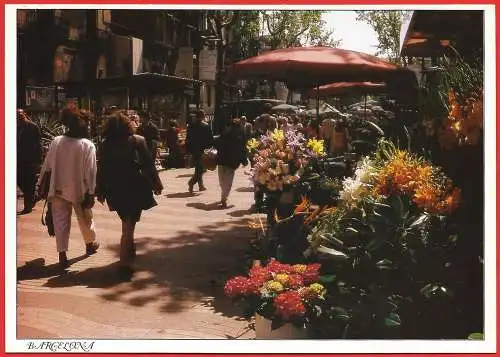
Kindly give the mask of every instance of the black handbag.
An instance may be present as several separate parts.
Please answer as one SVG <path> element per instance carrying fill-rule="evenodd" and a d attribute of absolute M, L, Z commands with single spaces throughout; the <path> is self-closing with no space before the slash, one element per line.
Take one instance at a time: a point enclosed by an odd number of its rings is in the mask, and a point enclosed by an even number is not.
<path fill-rule="evenodd" d="M 44 171 L 41 178 L 40 183 L 37 194 L 39 199 L 47 199 L 49 190 L 50 189 L 51 175 L 51 171 Z"/>
<path fill-rule="evenodd" d="M 146 165 L 141 154 L 138 143 L 134 135 L 133 137 L 132 147 L 133 151 L 133 161 L 137 171 L 136 174 L 137 185 L 136 190 L 140 197 L 140 201 L 141 209 L 146 210 L 152 208 L 158 204 L 154 198 L 153 193 L 154 185 L 150 176 L 146 171 L 144 166 Z"/>
<path fill-rule="evenodd" d="M 52 203 L 46 200 L 42 211 L 42 216 L 41 221 L 42 225 L 47 227 L 48 233 L 50 237 L 54 237 L 55 236 L 55 232 L 53 220 L 52 209 Z"/>

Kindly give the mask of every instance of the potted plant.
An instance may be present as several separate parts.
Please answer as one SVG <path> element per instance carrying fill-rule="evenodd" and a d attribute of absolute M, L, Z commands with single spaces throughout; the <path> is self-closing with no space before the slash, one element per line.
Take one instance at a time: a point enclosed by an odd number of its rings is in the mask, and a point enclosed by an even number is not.
<path fill-rule="evenodd" d="M 264 339 L 306 338 L 310 327 L 314 325 L 322 314 L 326 289 L 320 282 L 320 264 L 283 264 L 272 258 L 266 266 L 255 266 L 250 269 L 248 276 L 240 276 L 234 277 L 227 281 L 224 288 L 225 295 L 232 299 L 243 308 L 247 316 L 255 316 L 255 322 L 256 338 Z"/>

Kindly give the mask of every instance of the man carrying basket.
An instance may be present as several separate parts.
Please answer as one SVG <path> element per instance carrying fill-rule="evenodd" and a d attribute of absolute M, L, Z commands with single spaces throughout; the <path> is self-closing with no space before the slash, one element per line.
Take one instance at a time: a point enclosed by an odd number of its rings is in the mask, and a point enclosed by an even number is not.
<path fill-rule="evenodd" d="M 187 152 L 192 155 L 193 164 L 195 168 L 194 173 L 188 183 L 189 192 L 193 193 L 194 184 L 198 183 L 199 191 L 205 191 L 206 189 L 203 183 L 203 174 L 204 170 L 203 163 L 203 156 L 204 150 L 214 146 L 214 138 L 210 126 L 204 121 L 205 117 L 204 111 L 198 109 L 194 121 L 187 127 L 186 146 Z"/>

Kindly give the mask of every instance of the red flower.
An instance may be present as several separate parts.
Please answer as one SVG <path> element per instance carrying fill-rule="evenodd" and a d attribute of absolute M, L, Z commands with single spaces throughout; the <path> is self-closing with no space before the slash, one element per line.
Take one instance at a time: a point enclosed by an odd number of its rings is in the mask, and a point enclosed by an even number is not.
<path fill-rule="evenodd" d="M 290 289 L 297 289 L 303 286 L 304 286 L 304 280 L 302 276 L 298 274 L 291 274 L 286 284 Z"/>
<path fill-rule="evenodd" d="M 307 265 L 305 272 L 301 274 L 303 278 L 304 282 L 304 284 L 308 284 L 319 281 L 319 272 L 321 265 L 317 263 L 313 263 L 315 264 L 311 264 Z"/>
<path fill-rule="evenodd" d="M 249 279 L 245 277 L 241 276 L 237 276 L 227 281 L 224 287 L 224 292 L 227 297 L 234 298 L 239 296 L 248 295 L 253 293 L 253 286 L 251 286 Z"/>
<path fill-rule="evenodd" d="M 274 307 L 277 315 L 281 317 L 285 320 L 288 320 L 292 317 L 299 317 L 304 315 L 306 311 L 304 304 L 302 303 L 300 295 L 295 291 L 289 291 L 279 294 L 274 300 Z"/>
<path fill-rule="evenodd" d="M 256 266 L 251 268 L 249 272 L 249 276 L 252 278 L 269 280 L 272 279 L 272 275 L 270 271 L 267 267 Z"/>
<path fill-rule="evenodd" d="M 294 268 L 290 265 L 281 263 L 274 259 L 272 259 L 268 264 L 266 268 L 271 272 L 278 274 L 282 273 L 285 274 L 289 274 L 294 273 Z"/>

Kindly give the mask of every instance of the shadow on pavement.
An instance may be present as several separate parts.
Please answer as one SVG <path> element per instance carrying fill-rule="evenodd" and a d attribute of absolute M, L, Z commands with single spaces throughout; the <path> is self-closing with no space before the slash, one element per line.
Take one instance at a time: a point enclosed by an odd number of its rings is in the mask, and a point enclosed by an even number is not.
<path fill-rule="evenodd" d="M 201 194 L 197 193 L 181 192 L 180 192 L 179 193 L 175 193 L 164 195 L 168 198 L 186 198 L 198 196 Z"/>
<path fill-rule="evenodd" d="M 44 258 L 38 258 L 31 261 L 27 262 L 22 266 L 17 268 L 17 281 L 27 280 L 31 280 L 43 278 L 47 278 L 67 274 L 67 271 L 61 269 L 58 263 L 51 264 L 46 266 Z M 86 259 L 88 256 L 85 254 L 68 260 L 70 265 L 82 260 Z"/>
<path fill-rule="evenodd" d="M 182 175 L 177 175 L 176 178 L 189 178 L 193 176 L 193 174 L 180 174 Z"/>
<path fill-rule="evenodd" d="M 70 272 L 65 275 L 51 278 L 45 285 L 49 287 L 85 286 L 91 288 L 102 288 L 106 289 L 100 298 L 110 301 L 119 301 L 137 307 L 152 304 L 157 305 L 160 312 L 167 313 L 174 313 L 199 306 L 210 309 L 222 315 L 239 319 L 242 312 L 224 295 L 223 288 L 226 280 L 233 276 L 246 274 L 246 267 L 250 264 L 249 243 L 256 234 L 249 228 L 250 218 L 242 218 L 237 220 L 219 222 L 197 227 L 197 231 L 181 231 L 174 237 L 165 238 L 159 237 L 136 237 L 137 256 L 134 263 L 134 274 L 129 281 L 124 280 L 118 273 L 117 263 L 101 267 L 89 268 L 80 272 Z M 108 246 L 119 257 L 119 245 Z"/>
<path fill-rule="evenodd" d="M 237 192 L 242 192 L 246 193 L 251 192 L 253 193 L 254 191 L 254 187 L 241 187 L 234 190 Z"/>
<path fill-rule="evenodd" d="M 130 280 L 132 276 L 130 271 L 124 271 L 120 269 L 118 262 L 116 262 L 105 266 L 93 268 L 89 268 L 83 271 L 70 271 L 63 275 L 50 278 L 44 286 L 49 287 L 56 288 L 74 286 L 86 286 L 89 288 L 110 288 L 116 285 Z"/>
<path fill-rule="evenodd" d="M 198 203 L 200 202 L 196 203 L 187 203 L 186 206 L 191 208 L 195 208 L 200 210 L 209 211 L 217 210 L 230 209 L 234 207 L 234 205 L 229 205 L 225 208 L 221 207 L 219 202 L 209 203 L 210 204 L 202 203 Z"/>

